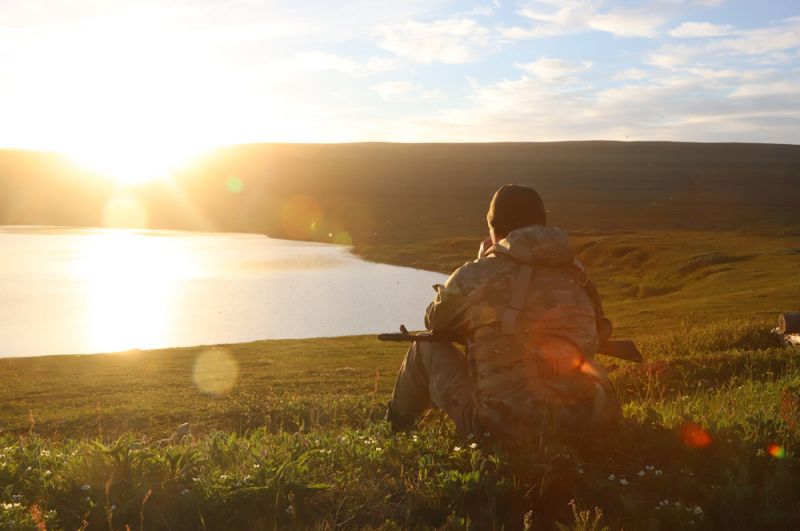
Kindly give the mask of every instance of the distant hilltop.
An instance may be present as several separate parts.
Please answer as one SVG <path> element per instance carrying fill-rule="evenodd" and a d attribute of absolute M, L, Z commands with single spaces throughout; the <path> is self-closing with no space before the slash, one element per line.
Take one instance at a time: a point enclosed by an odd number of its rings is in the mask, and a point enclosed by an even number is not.
<path fill-rule="evenodd" d="M 443 235 L 473 235 L 485 232 L 483 217 L 490 194 L 502 183 L 516 182 L 536 186 L 545 200 L 552 223 L 563 227 L 628 230 L 648 228 L 761 230 L 800 227 L 800 146 L 771 144 L 589 141 L 581 142 L 440 144 L 357 143 L 349 144 L 248 144 L 211 149 L 167 179 L 121 190 L 108 178 L 80 167 L 62 154 L 0 149 L 0 224 L 108 226 L 107 205 L 122 194 L 146 215 L 136 223 L 151 228 L 255 232 L 277 237 L 351 243 L 402 241 L 417 224 Z"/>

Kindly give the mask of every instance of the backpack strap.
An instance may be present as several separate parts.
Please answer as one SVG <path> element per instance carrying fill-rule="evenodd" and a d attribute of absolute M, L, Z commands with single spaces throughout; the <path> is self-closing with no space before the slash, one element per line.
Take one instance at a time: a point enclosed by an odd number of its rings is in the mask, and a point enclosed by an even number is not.
<path fill-rule="evenodd" d="M 605 316 L 603 307 L 598 290 L 586 271 L 576 258 L 566 269 L 577 283 L 583 287 L 591 299 L 595 307 L 598 319 Z"/>
<path fill-rule="evenodd" d="M 516 259 L 494 245 L 483 251 L 482 256 L 496 255 L 505 256 L 519 263 L 520 267 L 513 284 L 511 298 L 502 317 L 502 334 L 509 335 L 516 333 L 516 321 L 523 308 L 525 298 L 529 287 L 533 269 L 530 264 Z M 580 262 L 575 258 L 565 269 L 575 281 L 585 289 L 594 305 L 598 322 L 607 321 L 601 299 L 597 288 Z"/>
<path fill-rule="evenodd" d="M 524 304 L 532 276 L 533 270 L 531 265 L 523 263 L 521 264 L 514 281 L 511 292 L 511 298 L 503 314 L 501 324 L 501 330 L 504 335 L 512 335 L 516 333 L 517 329 L 517 320 L 520 313 L 523 309 Z"/>
<path fill-rule="evenodd" d="M 494 245 L 483 251 L 482 256 L 497 255 L 506 257 L 519 264 L 519 267 L 511 289 L 511 296 L 503 314 L 501 320 L 501 331 L 503 335 L 514 335 L 517 331 L 517 323 L 518 317 L 524 308 L 524 304 L 528 291 L 533 272 L 533 268 L 531 264 L 524 261 L 521 261 L 510 255 L 503 249 Z"/>

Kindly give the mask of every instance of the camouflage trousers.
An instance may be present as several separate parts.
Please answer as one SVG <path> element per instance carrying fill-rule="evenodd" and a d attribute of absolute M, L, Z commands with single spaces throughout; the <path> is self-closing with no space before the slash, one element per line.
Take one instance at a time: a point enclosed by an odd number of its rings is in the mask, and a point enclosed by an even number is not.
<path fill-rule="evenodd" d="M 481 434 L 476 405 L 473 399 L 473 383 L 469 375 L 467 359 L 464 353 L 450 342 L 418 342 L 412 344 L 403 362 L 396 380 L 389 408 L 392 415 L 403 424 L 410 425 L 426 410 L 433 407 L 443 410 L 454 422 L 458 433 L 462 436 L 477 435 Z"/>
<path fill-rule="evenodd" d="M 433 407 L 443 410 L 454 422 L 460 436 L 465 437 L 472 435 L 478 437 L 489 431 L 495 439 L 537 439 L 550 432 L 564 439 L 584 436 L 591 431 L 598 434 L 616 425 L 621 417 L 621 410 L 614 390 L 607 378 L 602 380 L 603 385 L 596 385 L 592 380 L 592 388 L 604 387 L 600 403 L 596 395 L 572 404 L 540 402 L 538 406 L 520 411 L 502 411 L 485 404 L 481 407 L 476 401 L 476 394 L 465 354 L 453 344 L 445 342 L 418 342 L 411 345 L 397 377 L 389 409 L 389 419 L 402 426 L 409 426 L 426 410 Z"/>

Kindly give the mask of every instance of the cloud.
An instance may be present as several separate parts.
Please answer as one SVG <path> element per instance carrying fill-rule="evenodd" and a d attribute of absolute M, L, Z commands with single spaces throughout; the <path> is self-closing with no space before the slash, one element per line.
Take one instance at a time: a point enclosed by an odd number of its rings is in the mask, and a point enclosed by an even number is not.
<path fill-rule="evenodd" d="M 373 57 L 363 62 L 347 56 L 342 56 L 321 51 L 312 51 L 297 54 L 289 61 L 287 70 L 308 73 L 328 70 L 351 74 L 365 74 L 393 70 L 399 62 L 394 58 L 388 57 Z"/>
<path fill-rule="evenodd" d="M 495 10 L 493 7 L 483 6 L 478 6 L 472 8 L 457 15 L 458 18 L 464 17 L 487 16 L 491 16 L 495 14 Z"/>
<path fill-rule="evenodd" d="M 612 79 L 618 81 L 624 81 L 633 80 L 638 81 L 644 79 L 647 75 L 647 71 L 639 68 L 629 68 L 617 72 Z"/>
<path fill-rule="evenodd" d="M 659 27 L 669 20 L 665 9 L 659 8 L 660 4 L 637 7 L 621 7 L 604 10 L 601 2 L 589 0 L 566 0 L 562 1 L 538 0 L 519 10 L 517 14 L 534 22 L 534 25 L 526 28 L 517 26 L 501 28 L 501 34 L 509 40 L 547 37 L 593 31 L 607 32 L 620 37 L 641 37 L 652 38 L 657 35 Z"/>
<path fill-rule="evenodd" d="M 791 60 L 791 55 L 786 52 L 800 47 L 800 16 L 779 21 L 767 27 L 751 29 L 730 29 L 728 35 L 702 40 L 692 44 L 672 44 L 663 46 L 648 55 L 646 61 L 653 65 L 670 69 L 683 68 L 698 64 L 708 64 L 733 58 L 771 63 Z"/>
<path fill-rule="evenodd" d="M 410 21 L 392 26 L 384 25 L 378 27 L 378 31 L 381 36 L 378 42 L 379 46 L 409 60 L 425 64 L 436 62 L 451 64 L 467 63 L 476 60 L 491 46 L 491 31 L 470 18 L 449 18 L 426 23 L 414 21 Z"/>
<path fill-rule="evenodd" d="M 619 37 L 639 37 L 652 38 L 656 36 L 658 28 L 667 21 L 666 17 L 656 12 L 651 12 L 645 8 L 639 9 L 620 9 L 597 15 L 588 23 L 590 28 L 600 31 L 605 31 Z"/>
<path fill-rule="evenodd" d="M 407 81 L 389 81 L 373 87 L 373 88 L 379 95 L 383 99 L 389 101 L 400 99 L 406 96 L 414 90 L 416 86 L 412 83 Z"/>
<path fill-rule="evenodd" d="M 419 84 L 406 81 L 388 81 L 372 87 L 383 100 L 395 102 L 406 101 L 433 100 L 444 96 L 444 92 L 439 89 L 426 90 Z"/>
<path fill-rule="evenodd" d="M 467 104 L 442 108 L 436 114 L 404 118 L 392 123 L 391 127 L 400 140 L 431 141 L 583 140 L 587 139 L 646 140 L 785 142 L 789 139 L 797 139 L 797 124 L 800 119 L 800 99 L 791 97 L 800 89 L 795 83 L 778 82 L 772 83 L 755 82 L 744 86 L 734 72 L 721 70 L 693 73 L 680 73 L 601 90 L 574 80 L 566 88 L 558 84 L 542 83 L 540 79 L 526 76 L 475 86 Z M 770 76 L 769 70 L 744 74 L 754 79 Z"/>
<path fill-rule="evenodd" d="M 717 25 L 705 22 L 685 22 L 669 32 L 670 36 L 678 38 L 691 38 L 716 37 L 730 35 L 733 28 L 729 25 Z"/>
<path fill-rule="evenodd" d="M 593 64 L 587 60 L 579 63 L 566 61 L 561 59 L 549 58 L 545 58 L 526 64 L 515 63 L 514 66 L 531 74 L 540 80 L 550 82 L 569 80 L 573 80 L 575 74 L 588 70 Z"/>
<path fill-rule="evenodd" d="M 751 84 L 742 85 L 735 89 L 731 96 L 734 98 L 745 98 L 767 96 L 776 96 L 780 95 L 795 96 L 800 93 L 800 82 L 792 81 L 774 81 L 776 82 Z"/>

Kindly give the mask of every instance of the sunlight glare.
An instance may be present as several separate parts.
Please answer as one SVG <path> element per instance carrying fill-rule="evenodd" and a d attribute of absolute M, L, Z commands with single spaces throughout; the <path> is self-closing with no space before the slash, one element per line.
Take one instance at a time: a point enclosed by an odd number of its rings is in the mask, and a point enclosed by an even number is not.
<path fill-rule="evenodd" d="M 92 247 L 81 261 L 81 275 L 89 278 L 89 307 L 88 334 L 94 350 L 106 352 L 120 351 L 135 348 L 151 348 L 165 343 L 170 331 L 176 283 L 189 265 L 187 256 L 168 238 L 157 238 L 131 232 L 116 231 L 98 235 Z"/>
<path fill-rule="evenodd" d="M 130 194 L 122 193 L 117 193 L 107 200 L 104 206 L 103 213 L 103 226 L 107 228 L 118 228 L 141 229 L 147 228 L 149 219 L 147 208 L 137 198 Z"/>
<path fill-rule="evenodd" d="M 192 159 L 200 153 L 201 149 L 175 146 L 146 146 L 133 142 L 134 147 L 116 148 L 112 146 L 93 145 L 91 148 L 69 149 L 70 157 L 81 167 L 112 180 L 118 185 L 127 186 L 141 185 L 153 181 L 168 179 L 177 171 L 189 165 Z M 125 144 L 131 143 L 133 139 L 126 139 Z"/>

